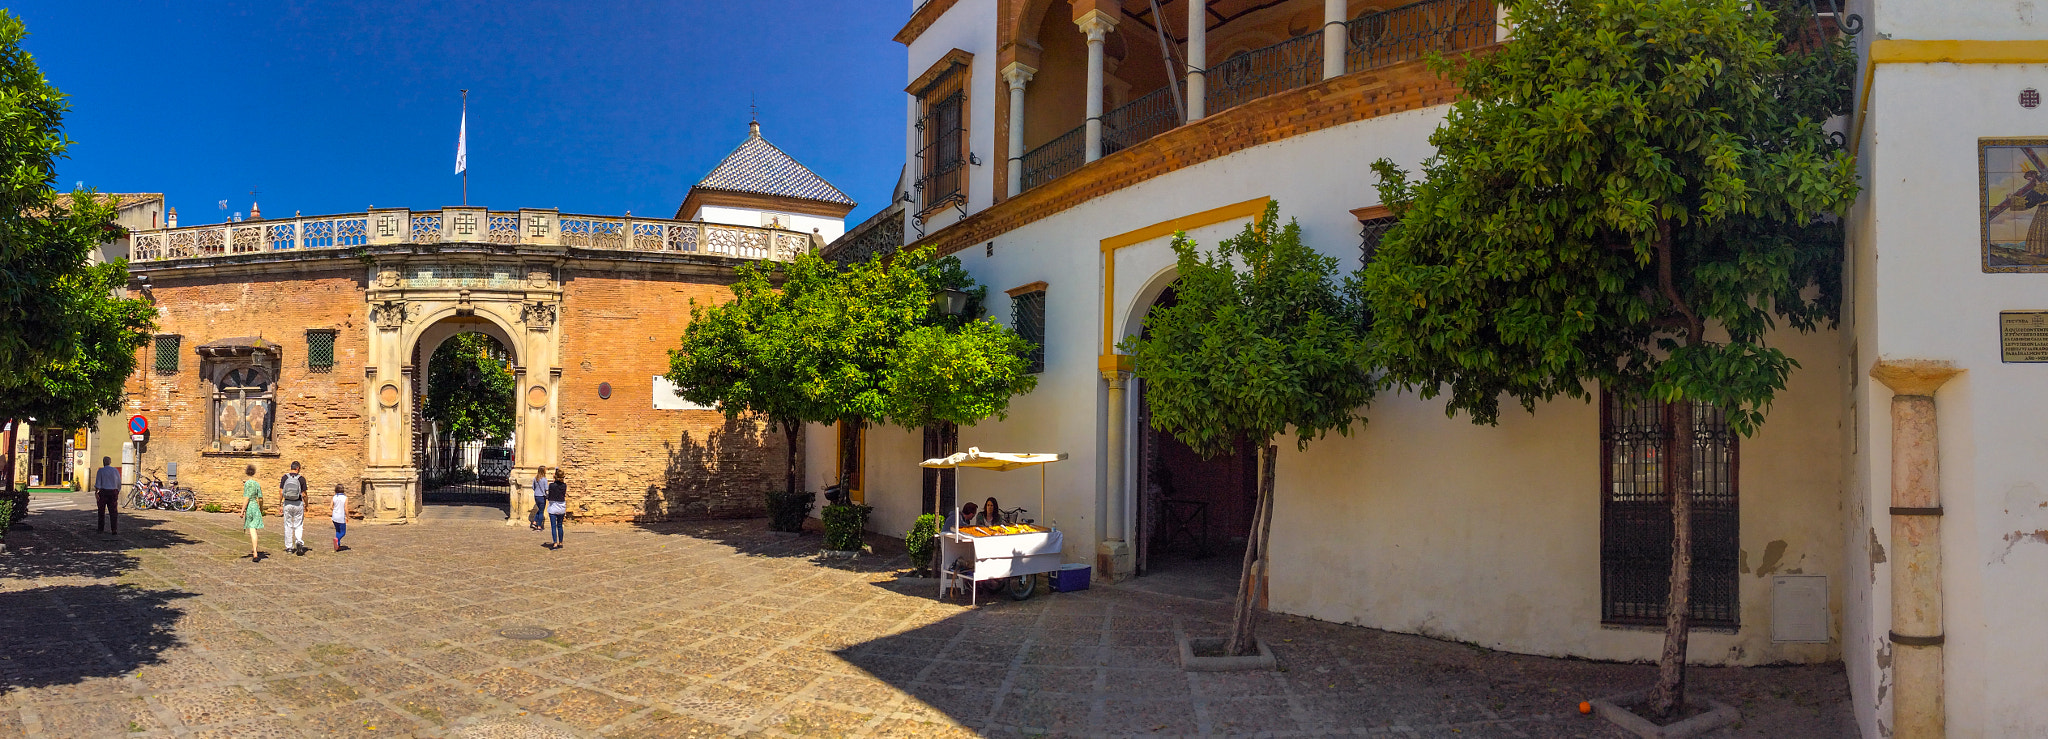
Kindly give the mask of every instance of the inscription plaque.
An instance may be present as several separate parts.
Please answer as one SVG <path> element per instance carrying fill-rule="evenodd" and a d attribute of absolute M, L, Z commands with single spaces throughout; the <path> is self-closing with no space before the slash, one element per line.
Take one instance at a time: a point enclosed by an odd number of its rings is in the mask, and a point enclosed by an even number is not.
<path fill-rule="evenodd" d="M 2048 311 L 2005 311 L 2000 313 L 2000 335 L 2003 363 L 2033 363 L 2048 362 Z"/>

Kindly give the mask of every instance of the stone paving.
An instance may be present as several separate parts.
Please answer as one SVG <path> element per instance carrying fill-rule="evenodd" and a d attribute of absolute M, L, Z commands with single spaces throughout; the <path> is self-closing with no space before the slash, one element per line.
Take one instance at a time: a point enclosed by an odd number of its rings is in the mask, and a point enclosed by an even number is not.
<path fill-rule="evenodd" d="M 278 519 L 262 532 L 268 558 L 252 564 L 236 515 L 149 513 L 125 517 L 119 539 L 93 533 L 91 505 L 38 509 L 0 557 L 0 736 L 361 737 L 407 736 L 518 737 L 1214 735 L 1468 737 L 1620 737 L 1619 731 L 1575 711 L 1578 700 L 1647 684 L 1652 667 L 1517 656 L 1423 638 L 1275 616 L 1263 628 L 1284 669 L 1277 672 L 1209 674 L 1176 670 L 1175 633 L 1221 634 L 1227 613 L 1220 604 L 1112 588 L 967 605 L 936 600 L 927 585 L 896 581 L 905 560 L 876 539 L 883 553 L 842 564 L 816 561 L 817 535 L 781 538 L 757 520 L 640 526 L 571 526 L 563 551 L 547 551 L 537 533 L 486 521 L 446 520 L 407 526 L 352 526 L 347 552 L 330 552 L 328 523 L 308 521 L 314 551 L 301 557 L 281 553 Z M 1838 666 L 1693 670 L 1694 689 L 1738 704 L 1746 721 L 1723 737 L 1842 737 L 1846 687 Z M 539 640 L 505 638 L 500 630 L 537 626 L 553 632 Z"/>

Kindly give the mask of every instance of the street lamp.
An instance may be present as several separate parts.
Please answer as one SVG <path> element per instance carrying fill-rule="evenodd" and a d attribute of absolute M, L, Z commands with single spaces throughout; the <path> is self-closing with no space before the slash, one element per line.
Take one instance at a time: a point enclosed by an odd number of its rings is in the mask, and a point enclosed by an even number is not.
<path fill-rule="evenodd" d="M 958 317 L 965 314 L 969 298 L 968 292 L 954 288 L 946 288 L 938 293 L 934 298 L 934 308 L 949 317 Z"/>

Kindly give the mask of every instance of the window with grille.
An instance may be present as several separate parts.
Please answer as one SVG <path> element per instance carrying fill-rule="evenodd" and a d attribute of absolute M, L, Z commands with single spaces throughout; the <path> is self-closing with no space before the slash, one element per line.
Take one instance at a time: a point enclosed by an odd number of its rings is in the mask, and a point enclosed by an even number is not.
<path fill-rule="evenodd" d="M 1391 215 L 1377 218 L 1364 219 L 1360 220 L 1361 228 L 1361 268 L 1370 265 L 1376 256 L 1382 238 L 1388 229 L 1399 220 Z"/>
<path fill-rule="evenodd" d="M 306 334 L 308 369 L 315 371 L 330 371 L 335 363 L 335 347 L 336 331 L 331 329 L 309 329 Z"/>
<path fill-rule="evenodd" d="M 1664 620 L 1664 604 L 1668 596 L 1673 528 L 1669 492 L 1675 471 L 1666 463 L 1674 442 L 1667 432 L 1667 408 L 1661 403 L 1620 393 L 1604 392 L 1601 419 L 1602 477 L 1601 573 L 1603 624 L 1660 625 Z M 1738 444 L 1719 407 L 1694 403 L 1691 434 L 1682 442 L 1692 444 L 1692 577 L 1690 611 L 1694 626 L 1732 628 L 1739 626 L 1738 565 Z"/>
<path fill-rule="evenodd" d="M 1042 373 L 1045 366 L 1045 316 L 1046 292 L 1043 288 L 1017 294 L 1012 297 L 1012 310 L 1014 330 L 1031 345 L 1026 354 L 1028 373 Z"/>
<path fill-rule="evenodd" d="M 181 340 L 182 336 L 165 334 L 154 336 L 154 367 L 156 372 L 166 374 L 178 372 L 179 367 Z"/>

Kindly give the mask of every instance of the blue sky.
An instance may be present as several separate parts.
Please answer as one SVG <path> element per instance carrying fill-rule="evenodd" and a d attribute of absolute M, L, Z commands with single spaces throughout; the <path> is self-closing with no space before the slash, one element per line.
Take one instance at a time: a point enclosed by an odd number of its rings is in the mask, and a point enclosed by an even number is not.
<path fill-rule="evenodd" d="M 25 44 L 51 82 L 72 97 L 64 131 L 75 143 L 60 170 L 60 190 L 80 181 L 103 192 L 164 192 L 184 224 L 219 222 L 221 199 L 246 212 L 254 186 L 266 217 L 359 211 L 371 205 L 425 209 L 461 203 L 460 179 L 452 174 L 462 87 L 469 89 L 469 202 L 494 208 L 557 207 L 566 212 L 671 216 L 691 186 L 745 137 L 751 96 L 759 106 L 764 136 L 859 201 L 849 225 L 885 206 L 902 162 L 904 48 L 890 39 L 906 20 L 907 4 L 896 1 L 785 0 L 634 2 L 96 2 L 38 0 L 12 8 L 32 33 Z"/>

